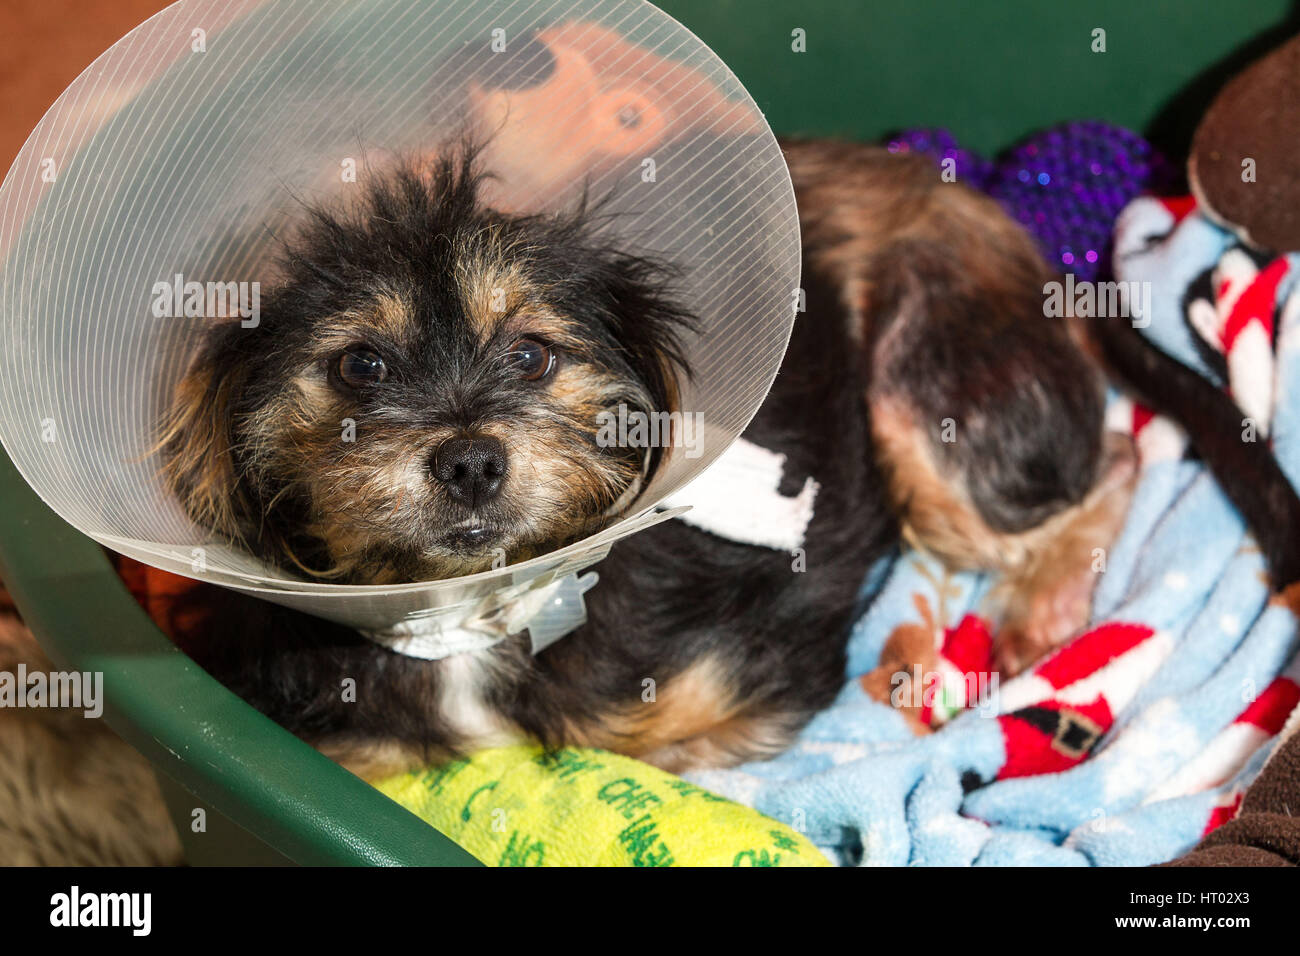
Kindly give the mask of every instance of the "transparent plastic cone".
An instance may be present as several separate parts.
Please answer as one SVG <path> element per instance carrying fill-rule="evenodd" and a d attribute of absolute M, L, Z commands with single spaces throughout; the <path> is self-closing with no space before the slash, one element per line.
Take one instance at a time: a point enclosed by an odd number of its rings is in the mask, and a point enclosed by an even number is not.
<path fill-rule="evenodd" d="M 760 113 L 734 76 L 702 42 L 660 10 L 638 1 L 550 3 L 471 0 L 246 0 L 242 2 L 182 0 L 141 25 L 91 65 L 53 106 L 30 137 L 0 188 L 0 440 L 22 475 L 59 515 L 94 540 L 149 565 L 246 592 L 356 627 L 376 630 L 431 616 L 452 624 L 497 602 L 549 584 L 602 559 L 614 542 L 670 515 L 653 507 L 707 468 L 742 431 L 767 393 L 788 341 L 799 274 L 799 225 L 782 154 Z M 155 316 L 155 287 L 180 275 L 187 281 L 273 284 L 274 236 L 291 231 L 304 201 L 331 201 L 394 158 L 434 150 L 465 128 L 491 132 L 485 163 L 495 177 L 490 201 L 503 210 L 537 212 L 569 209 L 584 191 L 608 197 L 618 243 L 667 259 L 681 270 L 678 298 L 699 318 L 701 332 L 686 343 L 693 376 L 683 389 L 680 411 L 704 424 L 695 447 L 671 446 L 654 479 L 621 519 L 599 533 L 548 555 L 466 577 L 391 586 L 343 586 L 300 579 L 230 546 L 188 519 L 160 476 L 156 442 L 160 420 L 205 328 L 215 317 Z"/>

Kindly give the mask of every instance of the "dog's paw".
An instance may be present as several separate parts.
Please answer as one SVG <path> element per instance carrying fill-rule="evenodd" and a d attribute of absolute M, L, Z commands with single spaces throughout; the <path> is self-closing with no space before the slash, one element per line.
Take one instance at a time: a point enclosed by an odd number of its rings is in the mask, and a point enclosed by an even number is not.
<path fill-rule="evenodd" d="M 1027 596 L 1026 601 L 1010 619 L 1005 620 L 995 643 L 995 660 L 1003 677 L 1011 677 L 1026 669 L 1081 631 L 1088 622 L 1095 576 L 1090 569 L 1054 581 L 1051 586 Z"/>

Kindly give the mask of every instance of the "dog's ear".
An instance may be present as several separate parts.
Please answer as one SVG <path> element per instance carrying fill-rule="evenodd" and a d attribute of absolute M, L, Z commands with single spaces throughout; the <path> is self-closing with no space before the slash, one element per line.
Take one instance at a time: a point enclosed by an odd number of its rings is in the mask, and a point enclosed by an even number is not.
<path fill-rule="evenodd" d="M 237 351 L 222 346 L 228 330 L 222 330 L 203 348 L 176 387 L 156 446 L 163 459 L 162 475 L 192 521 L 236 542 L 244 539 L 252 512 L 246 491 L 238 477 L 234 453 L 234 402 L 246 381 L 245 364 L 237 360 Z"/>
<path fill-rule="evenodd" d="M 956 267 L 946 247 L 914 241 L 900 246 L 899 253 L 882 259 L 874 306 L 879 309 L 873 347 L 873 412 L 886 422 L 890 410 L 910 421 L 941 472 L 935 488 L 948 488 L 956 481 L 987 527 L 999 533 L 1026 531 L 1067 506 L 1081 502 L 1098 477 L 1104 396 L 1101 379 L 1073 343 L 1065 320 L 1045 316 L 1040 284 L 1015 283 L 1008 287 L 1003 275 L 973 275 Z M 1007 263 L 1007 274 L 1018 268 L 1031 275 L 1037 266 L 991 249 Z"/>
<path fill-rule="evenodd" d="M 633 372 L 646 388 L 651 405 L 645 412 L 686 412 L 681 407 L 682 386 L 692 373 L 684 353 L 682 338 L 697 329 L 696 319 L 677 303 L 668 285 L 677 275 L 671 266 L 653 259 L 619 253 L 606 264 L 602 283 L 607 301 L 607 312 L 624 358 L 631 364 Z M 653 449 L 649 470 L 652 475 L 661 458 L 662 449 Z"/>

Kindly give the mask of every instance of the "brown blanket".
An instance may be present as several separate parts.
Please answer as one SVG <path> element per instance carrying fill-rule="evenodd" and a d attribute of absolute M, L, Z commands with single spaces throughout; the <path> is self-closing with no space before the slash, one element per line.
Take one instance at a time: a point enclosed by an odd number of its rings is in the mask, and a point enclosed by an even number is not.
<path fill-rule="evenodd" d="M 1274 753 L 1243 799 L 1237 817 L 1210 832 L 1194 850 L 1167 865 L 1173 866 L 1292 866 L 1300 863 L 1300 728 L 1294 715 L 1288 728 L 1291 732 Z"/>

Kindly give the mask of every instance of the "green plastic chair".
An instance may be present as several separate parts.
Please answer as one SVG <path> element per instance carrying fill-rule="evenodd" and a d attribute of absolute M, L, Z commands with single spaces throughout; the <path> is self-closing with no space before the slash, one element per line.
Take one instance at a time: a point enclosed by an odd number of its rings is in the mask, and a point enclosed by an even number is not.
<path fill-rule="evenodd" d="M 1095 0 L 1087 5 L 1020 0 L 973 4 L 963 0 L 664 0 L 658 4 L 698 34 L 740 76 L 778 133 L 874 139 L 902 126 L 945 125 L 968 147 L 991 154 L 1038 128 L 1067 119 L 1101 118 L 1141 130 L 1171 156 L 1184 156 L 1194 125 L 1222 81 L 1285 37 L 1300 31 L 1300 8 L 1285 0 L 1256 0 L 1245 6 L 1206 0 Z M 126 591 L 100 547 L 68 526 L 40 502 L 4 455 L 0 459 L 0 575 L 41 644 L 60 668 L 104 672 L 105 720 L 154 765 L 190 864 L 248 863 L 474 865 L 476 860 L 442 834 L 293 737 L 232 695 L 173 647 Z M 201 808 L 206 818 L 205 832 L 195 833 L 190 823 Z M 1105 31 L 1105 52 L 1093 52 L 1097 29 Z M 795 52 L 796 30 L 801 30 L 806 52 Z"/>

